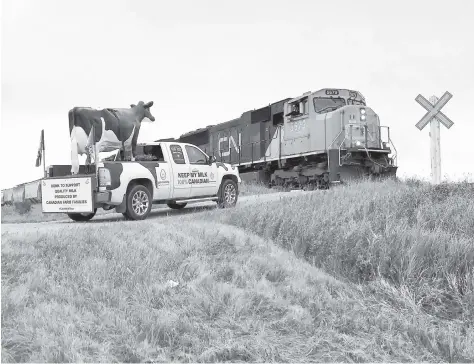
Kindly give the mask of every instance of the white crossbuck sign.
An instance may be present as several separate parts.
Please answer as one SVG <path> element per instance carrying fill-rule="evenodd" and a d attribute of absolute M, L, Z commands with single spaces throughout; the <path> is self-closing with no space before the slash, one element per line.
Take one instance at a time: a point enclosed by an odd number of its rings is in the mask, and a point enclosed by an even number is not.
<path fill-rule="evenodd" d="M 425 127 L 428 122 L 435 118 L 445 125 L 448 129 L 454 124 L 449 118 L 440 111 L 443 106 L 452 98 L 452 94 L 446 92 L 434 105 L 427 100 L 420 94 L 415 99 L 418 103 L 428 111 L 423 117 L 416 125 L 417 128 L 421 130 Z"/>
<path fill-rule="evenodd" d="M 441 166 L 440 143 L 440 122 L 449 129 L 454 123 L 445 115 L 439 110 L 453 97 L 449 92 L 445 92 L 443 96 L 439 99 L 435 96 L 431 96 L 430 101 L 426 100 L 420 93 L 415 99 L 419 104 L 427 110 L 427 112 L 423 117 L 416 125 L 416 126 L 420 131 L 430 122 L 431 155 L 431 170 L 432 182 L 438 185 L 441 181 Z"/>

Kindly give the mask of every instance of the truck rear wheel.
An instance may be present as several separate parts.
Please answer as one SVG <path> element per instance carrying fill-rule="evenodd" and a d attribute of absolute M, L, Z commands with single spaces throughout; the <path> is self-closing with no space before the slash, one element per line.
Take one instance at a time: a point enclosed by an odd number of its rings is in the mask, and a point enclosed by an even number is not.
<path fill-rule="evenodd" d="M 238 189 L 237 185 L 233 180 L 229 179 L 225 179 L 222 183 L 219 193 L 218 200 L 217 204 L 219 208 L 226 208 L 233 207 L 236 205 L 238 197 Z"/>
<path fill-rule="evenodd" d="M 137 184 L 130 189 L 127 196 L 127 204 L 126 211 L 123 215 L 127 218 L 133 220 L 144 220 L 149 214 L 151 210 L 152 205 L 152 201 L 151 194 L 147 188 L 141 184 Z"/>
<path fill-rule="evenodd" d="M 93 213 L 68 213 L 67 215 L 73 220 L 79 222 L 83 222 L 91 220 L 95 215 L 97 210 L 95 208 Z"/>
<path fill-rule="evenodd" d="M 177 204 L 179 203 L 167 203 L 167 206 L 172 209 L 180 209 L 184 208 L 187 204 L 188 203 Z"/>

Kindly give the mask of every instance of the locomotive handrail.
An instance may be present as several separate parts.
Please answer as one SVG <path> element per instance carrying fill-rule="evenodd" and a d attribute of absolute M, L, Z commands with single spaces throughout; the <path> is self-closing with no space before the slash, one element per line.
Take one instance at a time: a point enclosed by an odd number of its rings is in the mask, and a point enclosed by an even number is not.
<path fill-rule="evenodd" d="M 396 148 L 394 144 L 391 139 L 390 134 L 390 127 L 386 126 L 380 126 L 380 141 L 382 142 L 381 128 L 385 128 L 387 129 L 387 133 L 388 141 L 395 151 L 395 153 L 392 157 L 392 161 L 393 160 L 396 167 L 397 163 L 397 157 L 398 153 Z"/>
<path fill-rule="evenodd" d="M 344 138 L 342 142 L 341 143 L 338 148 L 339 162 L 339 166 L 342 166 L 341 161 L 341 149 L 342 145 L 346 139 L 345 135 Z"/>
<path fill-rule="evenodd" d="M 395 155 L 393 156 L 392 157 L 392 158 L 394 162 L 395 166 L 397 166 L 397 154 L 398 154 L 397 150 L 395 146 L 391 140 L 390 136 L 389 139 L 389 141 L 391 145 L 395 151 Z"/>
<path fill-rule="evenodd" d="M 332 142 L 331 141 L 330 147 L 332 147 L 334 143 L 339 137 L 344 130 L 345 129 L 341 130 L 337 136 L 336 136 Z M 345 138 L 344 139 L 345 141 Z"/>

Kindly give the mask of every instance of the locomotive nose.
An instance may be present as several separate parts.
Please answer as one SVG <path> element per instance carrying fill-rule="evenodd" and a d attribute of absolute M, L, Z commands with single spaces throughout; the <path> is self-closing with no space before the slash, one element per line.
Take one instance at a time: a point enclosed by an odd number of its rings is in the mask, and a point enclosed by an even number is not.
<path fill-rule="evenodd" d="M 352 123 L 366 123 L 368 119 L 375 116 L 375 113 L 369 108 L 365 106 L 358 106 L 352 105 L 350 106 L 346 106 L 345 111 L 345 112 L 348 116 L 348 118 L 347 122 Z"/>
<path fill-rule="evenodd" d="M 345 123 L 346 127 L 346 138 L 345 145 L 349 148 L 379 148 L 378 142 L 379 138 L 378 134 L 379 130 L 378 125 L 378 119 L 373 110 L 368 107 L 361 105 L 351 105 L 346 107 L 345 113 L 346 117 Z"/>

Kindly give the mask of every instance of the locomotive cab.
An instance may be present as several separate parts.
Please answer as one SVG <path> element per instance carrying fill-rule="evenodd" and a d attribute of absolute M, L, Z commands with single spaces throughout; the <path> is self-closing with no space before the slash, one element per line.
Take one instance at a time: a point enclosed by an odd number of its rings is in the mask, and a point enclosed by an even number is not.
<path fill-rule="evenodd" d="M 336 138 L 338 145 L 341 149 L 354 151 L 359 149 L 382 150 L 389 151 L 387 145 L 389 141 L 382 141 L 382 129 L 386 128 L 380 125 L 379 117 L 371 108 L 367 106 L 364 98 L 358 91 L 344 90 L 325 89 L 317 92 L 313 95 L 313 102 L 315 114 L 325 115 L 326 120 L 326 124 L 331 124 L 330 136 Z M 329 145 L 325 149 L 331 149 L 334 145 Z M 337 129 L 338 134 L 334 135 Z"/>
<path fill-rule="evenodd" d="M 285 105 L 285 118 L 282 133 L 282 141 L 281 154 L 287 158 L 291 165 L 298 164 L 298 169 L 311 164 L 322 166 L 326 164 L 329 171 L 329 182 L 335 182 L 363 175 L 374 175 L 393 174 L 396 169 L 393 158 L 388 157 L 391 151 L 387 145 L 390 141 L 388 129 L 386 127 L 388 138 L 382 141 L 382 128 L 379 118 L 372 108 L 368 107 L 364 97 L 359 92 L 346 89 L 322 89 L 313 93 L 308 92 L 299 97 L 287 101 Z"/>

